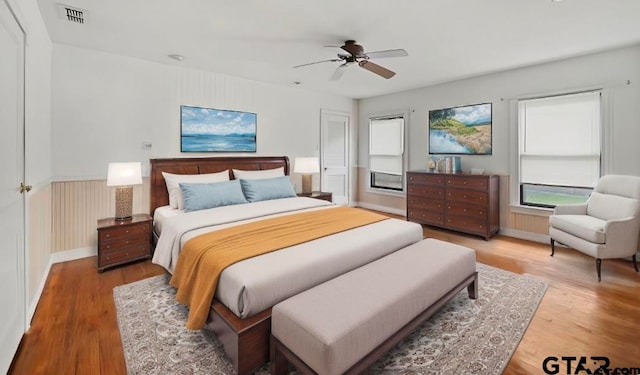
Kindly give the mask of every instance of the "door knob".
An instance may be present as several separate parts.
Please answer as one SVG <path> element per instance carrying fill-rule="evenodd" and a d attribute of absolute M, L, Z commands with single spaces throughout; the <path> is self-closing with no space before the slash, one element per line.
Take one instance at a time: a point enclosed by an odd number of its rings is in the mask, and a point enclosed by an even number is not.
<path fill-rule="evenodd" d="M 21 194 L 25 192 L 25 191 L 28 192 L 32 189 L 32 186 L 30 185 L 25 185 L 22 181 L 20 184 L 19 191 Z"/>

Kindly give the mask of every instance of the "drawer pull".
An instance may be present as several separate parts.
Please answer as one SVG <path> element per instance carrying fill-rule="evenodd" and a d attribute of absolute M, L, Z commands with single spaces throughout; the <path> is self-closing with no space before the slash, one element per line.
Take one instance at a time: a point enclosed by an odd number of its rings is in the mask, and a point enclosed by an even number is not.
<path fill-rule="evenodd" d="M 466 186 L 467 182 L 466 180 L 462 182 L 464 183 L 462 184 L 465 184 Z"/>
<path fill-rule="evenodd" d="M 110 234 L 106 234 L 106 237 L 110 237 Z"/>
<path fill-rule="evenodd" d="M 110 260 L 110 257 L 108 256 L 107 255 L 106 260 Z"/>
<path fill-rule="evenodd" d="M 109 249 L 112 247 L 109 245 L 107 245 L 106 248 Z"/>
<path fill-rule="evenodd" d="M 467 212 L 467 211 L 466 207 L 464 210 L 463 208 L 463 212 Z"/>

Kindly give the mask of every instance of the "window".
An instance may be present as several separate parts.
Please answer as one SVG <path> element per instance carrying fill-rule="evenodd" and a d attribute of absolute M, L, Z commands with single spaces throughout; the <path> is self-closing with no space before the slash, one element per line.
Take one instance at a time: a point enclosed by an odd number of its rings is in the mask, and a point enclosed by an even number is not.
<path fill-rule="evenodd" d="M 601 123 L 601 95 L 599 91 L 524 100 L 518 101 L 519 145 L 519 170 L 520 204 L 525 205 L 545 207 L 554 207 L 558 204 L 573 203 L 582 203 L 586 200 L 600 177 Z"/>
<path fill-rule="evenodd" d="M 382 117 L 370 119 L 369 138 L 369 162 L 370 184 L 370 188 L 382 189 L 401 192 L 404 190 L 404 117 Z"/>

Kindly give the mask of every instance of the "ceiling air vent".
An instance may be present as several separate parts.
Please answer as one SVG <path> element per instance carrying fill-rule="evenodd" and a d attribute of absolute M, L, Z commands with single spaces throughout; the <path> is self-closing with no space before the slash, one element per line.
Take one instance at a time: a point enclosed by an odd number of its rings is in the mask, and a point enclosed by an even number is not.
<path fill-rule="evenodd" d="M 60 16 L 68 21 L 73 23 L 82 24 L 86 23 L 87 19 L 87 11 L 82 9 L 77 8 L 61 4 L 57 4 L 59 8 Z"/>

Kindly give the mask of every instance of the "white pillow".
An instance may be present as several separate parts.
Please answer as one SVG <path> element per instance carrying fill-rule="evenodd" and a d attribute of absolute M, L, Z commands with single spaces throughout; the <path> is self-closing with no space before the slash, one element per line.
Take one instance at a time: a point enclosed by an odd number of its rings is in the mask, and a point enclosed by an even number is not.
<path fill-rule="evenodd" d="M 271 178 L 284 176 L 284 166 L 279 168 L 270 169 L 262 170 L 241 170 L 233 169 L 234 179 L 240 179 L 249 180 Z"/>
<path fill-rule="evenodd" d="M 182 192 L 179 185 L 181 183 L 211 183 L 229 181 L 229 174 L 228 170 L 216 173 L 188 175 L 184 174 L 173 174 L 165 172 L 161 172 L 164 177 L 169 195 L 169 204 L 172 208 L 183 209 L 184 204 L 183 199 Z"/>

